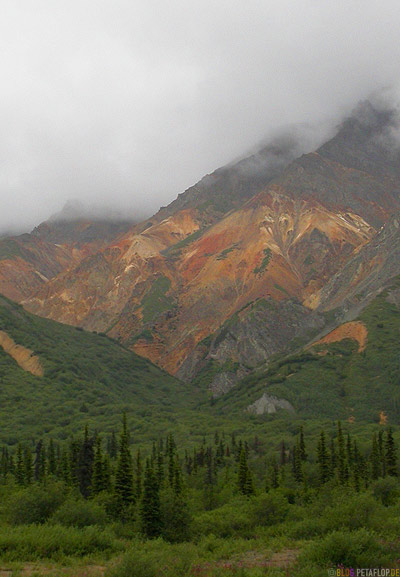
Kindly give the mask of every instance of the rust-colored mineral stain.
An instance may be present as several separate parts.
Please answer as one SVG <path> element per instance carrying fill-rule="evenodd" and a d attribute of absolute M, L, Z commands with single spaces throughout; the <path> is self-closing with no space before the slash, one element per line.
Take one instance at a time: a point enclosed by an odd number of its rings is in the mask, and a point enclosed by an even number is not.
<path fill-rule="evenodd" d="M 342 341 L 347 338 L 355 340 L 359 343 L 358 352 L 364 351 L 367 343 L 368 331 L 363 322 L 359 321 L 353 321 L 344 324 L 338 327 L 321 339 L 313 344 L 312 346 Z"/>

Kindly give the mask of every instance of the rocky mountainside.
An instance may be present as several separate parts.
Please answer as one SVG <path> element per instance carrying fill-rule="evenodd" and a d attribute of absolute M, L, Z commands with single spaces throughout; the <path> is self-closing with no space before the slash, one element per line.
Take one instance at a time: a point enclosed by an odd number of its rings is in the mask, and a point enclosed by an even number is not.
<path fill-rule="evenodd" d="M 187 380 L 202 377 L 205 384 L 223 392 L 245 373 L 274 355 L 307 340 L 334 321 L 328 309 L 342 305 L 348 294 L 343 281 L 340 295 L 332 284 L 355 259 L 368 259 L 385 225 L 400 208 L 400 153 L 393 136 L 394 112 L 377 110 L 367 103 L 360 106 L 350 118 L 342 124 L 333 138 L 314 152 L 294 158 L 296 148 L 286 143 L 285 147 L 267 146 L 259 154 L 217 171 L 189 189 L 151 219 L 123 230 L 111 231 L 100 239 L 101 247 L 81 234 L 82 242 L 72 246 L 80 255 L 59 270 L 51 271 L 34 290 L 14 295 L 30 311 L 63 322 L 107 333 L 167 370 Z M 46 224 L 31 236 L 68 252 L 74 233 L 69 234 L 69 243 L 61 244 L 56 232 L 47 231 Z"/>
<path fill-rule="evenodd" d="M 66 219 L 66 215 L 62 211 L 57 218 L 53 218 L 41 224 L 30 233 L 0 239 L 0 293 L 16 301 L 20 301 L 31 296 L 50 280 L 65 270 L 75 267 L 80 261 L 105 246 L 114 238 L 132 226 L 132 222 L 101 220 L 95 220 L 76 218 L 72 220 Z"/>

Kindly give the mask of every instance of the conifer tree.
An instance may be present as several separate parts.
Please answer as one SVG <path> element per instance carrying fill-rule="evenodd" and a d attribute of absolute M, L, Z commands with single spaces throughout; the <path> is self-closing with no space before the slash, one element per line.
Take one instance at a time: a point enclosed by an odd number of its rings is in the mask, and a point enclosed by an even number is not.
<path fill-rule="evenodd" d="M 164 464 L 163 451 L 161 446 L 160 446 L 158 451 L 156 469 L 156 475 L 159 487 L 161 487 L 163 483 L 164 477 Z"/>
<path fill-rule="evenodd" d="M 67 485 L 72 485 L 71 468 L 70 466 L 69 451 L 64 449 L 61 453 L 60 462 L 60 476 L 64 481 Z"/>
<path fill-rule="evenodd" d="M 15 474 L 16 482 L 20 485 L 24 485 L 25 483 L 25 469 L 24 456 L 22 447 L 21 443 L 19 443 L 17 448 L 16 467 Z"/>
<path fill-rule="evenodd" d="M 337 457 L 336 452 L 335 443 L 333 438 L 331 438 L 330 447 L 330 473 L 332 478 L 334 475 L 337 464 Z"/>
<path fill-rule="evenodd" d="M 377 437 L 376 433 L 374 433 L 372 439 L 372 448 L 370 457 L 371 469 L 371 476 L 374 481 L 379 478 L 381 474 L 382 470 L 382 466 L 381 461 Z"/>
<path fill-rule="evenodd" d="M 80 457 L 81 445 L 79 441 L 71 439 L 69 446 L 68 459 L 69 475 L 71 484 L 75 486 L 79 486 L 79 461 Z"/>
<path fill-rule="evenodd" d="M 386 474 L 393 476 L 398 476 L 397 465 L 397 458 L 395 445 L 391 428 L 389 428 L 386 433 L 385 448 L 385 456 Z"/>
<path fill-rule="evenodd" d="M 48 471 L 49 475 L 55 475 L 57 470 L 56 455 L 54 443 L 53 439 L 50 439 L 48 449 L 48 456 L 47 454 L 48 462 Z"/>
<path fill-rule="evenodd" d="M 351 438 L 349 433 L 347 434 L 346 451 L 347 461 L 350 467 L 353 462 L 353 451 Z"/>
<path fill-rule="evenodd" d="M 271 465 L 270 471 L 271 483 L 271 487 L 274 489 L 278 488 L 280 484 L 279 466 L 277 461 L 276 458 L 274 458 Z"/>
<path fill-rule="evenodd" d="M 118 451 L 118 444 L 116 436 L 114 431 L 112 431 L 111 435 L 108 440 L 107 447 L 107 451 L 111 459 L 115 459 L 117 457 Z"/>
<path fill-rule="evenodd" d="M 96 495 L 103 491 L 107 490 L 108 483 L 107 483 L 105 467 L 101 443 L 101 438 L 97 435 L 95 442 L 92 477 L 91 492 L 92 495 Z"/>
<path fill-rule="evenodd" d="M 9 457 L 10 459 L 9 453 L 7 447 L 3 447 L 2 450 L 0 465 L 0 471 L 1 479 L 4 480 L 6 479 L 9 472 Z"/>
<path fill-rule="evenodd" d="M 41 481 L 45 478 L 46 468 L 45 452 L 44 445 L 42 439 L 36 445 L 35 453 L 34 470 L 34 477 L 35 481 Z"/>
<path fill-rule="evenodd" d="M 141 453 L 139 448 L 136 455 L 135 480 L 135 496 L 137 500 L 140 500 L 142 493 L 142 479 L 143 473 L 142 468 Z M 158 465 L 158 455 L 156 451 L 155 460 Z"/>
<path fill-rule="evenodd" d="M 140 510 L 141 526 L 143 534 L 148 538 L 153 538 L 157 537 L 161 534 L 162 530 L 161 508 L 158 482 L 150 463 L 149 459 L 147 459 L 143 486 L 143 493 Z"/>
<path fill-rule="evenodd" d="M 252 495 L 255 493 L 254 485 L 251 473 L 247 463 L 246 452 L 243 446 L 242 449 L 239 460 L 238 471 L 238 487 L 240 493 L 247 496 Z"/>
<path fill-rule="evenodd" d="M 294 478 L 297 483 L 301 483 L 303 480 L 302 462 L 301 457 L 301 451 L 299 441 L 297 445 L 293 447 L 292 458 L 292 470 Z"/>
<path fill-rule="evenodd" d="M 167 456 L 168 460 L 168 482 L 170 487 L 172 487 L 174 482 L 175 462 L 175 442 L 174 444 L 172 435 L 170 435 L 167 442 L 168 452 Z"/>
<path fill-rule="evenodd" d="M 301 461 L 306 461 L 307 459 L 307 454 L 305 444 L 303 426 L 300 427 L 299 436 L 299 445 L 300 457 Z"/>
<path fill-rule="evenodd" d="M 317 462 L 319 466 L 319 481 L 321 485 L 325 483 L 329 480 L 330 476 L 330 461 L 328 452 L 326 446 L 325 434 L 324 431 L 321 431 L 317 449 Z"/>
<path fill-rule="evenodd" d="M 25 484 L 29 485 L 32 481 L 33 477 L 33 464 L 32 453 L 29 447 L 24 448 L 24 468 Z"/>
<path fill-rule="evenodd" d="M 286 447 L 284 441 L 282 440 L 280 447 L 280 466 L 283 467 L 286 463 Z"/>
<path fill-rule="evenodd" d="M 127 427 L 126 415 L 124 413 L 123 418 L 123 426 L 120 438 L 118 462 L 117 466 L 114 491 L 120 500 L 122 506 L 126 506 L 130 504 L 134 501 L 133 472 L 132 456 L 130 451 L 129 442 L 129 433 Z"/>
<path fill-rule="evenodd" d="M 384 440 L 383 436 L 383 432 L 381 429 L 378 433 L 378 448 L 381 465 L 381 469 L 382 475 L 384 478 L 386 475 L 386 470 L 385 453 Z"/>
<path fill-rule="evenodd" d="M 93 439 L 89 438 L 88 428 L 86 425 L 84 432 L 84 437 L 79 454 L 78 469 L 78 479 L 80 492 L 85 498 L 89 498 L 92 482 L 92 477 L 94 453 L 93 446 L 94 442 Z"/>
<path fill-rule="evenodd" d="M 360 491 L 362 476 L 362 461 L 361 456 L 359 452 L 357 443 L 354 439 L 352 450 L 352 472 L 354 488 L 358 492 Z"/>
<path fill-rule="evenodd" d="M 341 426 L 341 422 L 339 420 L 337 427 L 337 448 L 338 446 L 337 455 L 337 459 L 338 475 L 339 483 L 343 485 L 347 483 L 349 478 L 349 472 L 344 439 Z"/>

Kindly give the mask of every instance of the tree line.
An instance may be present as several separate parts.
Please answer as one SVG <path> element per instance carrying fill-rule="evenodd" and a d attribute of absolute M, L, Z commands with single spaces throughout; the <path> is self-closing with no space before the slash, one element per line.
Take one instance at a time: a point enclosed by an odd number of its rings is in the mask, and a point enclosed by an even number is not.
<path fill-rule="evenodd" d="M 303 494 L 311 489 L 316 490 L 329 484 L 348 486 L 359 492 L 381 477 L 398 477 L 397 451 L 391 427 L 373 434 L 368 449 L 361 452 L 357 440 L 348 433 L 343 433 L 341 422 L 337 423 L 336 434 L 330 438 L 321 430 L 315 451 L 309 451 L 306 445 L 303 428 L 300 428 L 295 442 L 288 446 L 282 441 L 272 457 L 265 457 L 260 440 L 256 436 L 251 443 L 236 438 L 235 434 L 229 435 L 215 433 L 213 441 L 188 450 L 178 447 L 172 433 L 154 443 L 147 455 L 138 447 L 133 454 L 127 418 L 124 414 L 120 434 L 113 433 L 105 440 L 97 433 L 90 433 L 87 427 L 80 438 L 72 439 L 62 445 L 51 440 L 47 444 L 41 440 L 32 447 L 19 443 L 15 451 L 3 446 L 0 461 L 0 482 L 5 483 L 12 482 L 22 487 L 35 483 L 44 484 L 51 478 L 59 479 L 68 486 L 79 491 L 86 500 L 106 495 L 107 509 L 112 517 L 129 521 L 134 517 L 139 520 L 142 533 L 149 538 L 162 535 L 172 540 L 184 539 L 190 520 L 188 495 L 192 489 L 201 492 L 204 511 L 218 506 L 218 495 L 228 487 L 231 491 L 249 497 L 261 491 L 288 490 Z"/>

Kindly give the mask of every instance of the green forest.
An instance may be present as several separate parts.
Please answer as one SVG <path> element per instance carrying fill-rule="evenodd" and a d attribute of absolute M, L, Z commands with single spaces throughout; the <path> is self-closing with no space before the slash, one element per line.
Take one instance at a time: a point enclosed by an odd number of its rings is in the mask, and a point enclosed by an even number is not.
<path fill-rule="evenodd" d="M 209 576 L 318 576 L 341 564 L 346 567 L 378 567 L 396 568 L 400 552 L 400 486 L 396 443 L 391 427 L 376 427 L 369 438 L 355 436 L 348 425 L 336 422 L 329 431 L 322 429 L 316 439 L 309 439 L 301 426 L 292 443 L 271 444 L 267 436 L 243 439 L 219 430 L 190 449 L 176 442 L 173 433 L 161 438 L 147 450 L 137 444 L 132 436 L 127 418 L 123 414 L 120 431 L 106 435 L 86 427 L 83 432 L 67 441 L 40 441 L 35 445 L 20 443 L 13 449 L 3 446 L 0 467 L 0 553 L 3 565 L 13 568 L 13 575 L 23 575 L 27 565 L 50 575 L 104 575 L 108 577 Z"/>

